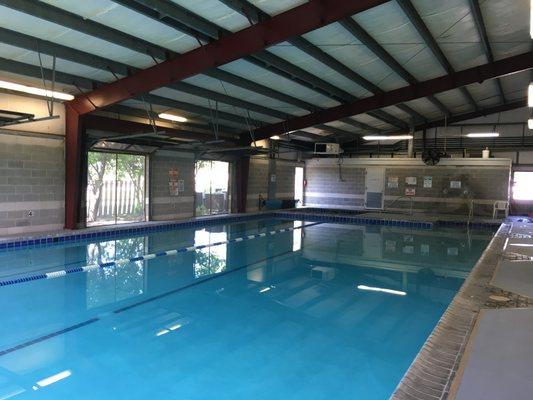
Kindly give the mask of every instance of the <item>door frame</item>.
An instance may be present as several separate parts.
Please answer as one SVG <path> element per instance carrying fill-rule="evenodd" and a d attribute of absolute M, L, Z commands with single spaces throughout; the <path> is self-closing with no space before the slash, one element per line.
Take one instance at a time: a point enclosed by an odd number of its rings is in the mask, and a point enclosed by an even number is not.
<path fill-rule="evenodd" d="M 365 183 L 364 204 L 364 208 L 370 210 L 384 210 L 385 194 L 385 168 L 379 166 L 365 167 Z M 381 175 L 381 207 L 367 207 L 367 197 L 368 193 L 379 193 L 375 191 L 368 191 L 368 180 L 369 170 L 380 171 L 380 174 L 376 174 L 376 176 Z"/>

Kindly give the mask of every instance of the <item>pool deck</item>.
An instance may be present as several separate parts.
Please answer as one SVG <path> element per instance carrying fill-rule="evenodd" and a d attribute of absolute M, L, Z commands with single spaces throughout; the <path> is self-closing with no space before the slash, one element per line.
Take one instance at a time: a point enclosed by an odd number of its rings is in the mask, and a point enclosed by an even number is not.
<path fill-rule="evenodd" d="M 533 374 L 530 367 L 533 356 L 532 336 L 533 328 L 533 224 L 522 218 L 508 218 L 501 226 L 400 383 L 391 398 L 398 400 L 456 399 L 463 400 L 530 399 L 533 392 Z"/>

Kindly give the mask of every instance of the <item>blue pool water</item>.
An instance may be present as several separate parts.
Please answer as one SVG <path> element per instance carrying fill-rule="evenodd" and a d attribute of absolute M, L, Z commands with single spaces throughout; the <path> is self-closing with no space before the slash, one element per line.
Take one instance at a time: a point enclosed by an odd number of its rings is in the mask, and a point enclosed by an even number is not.
<path fill-rule="evenodd" d="M 22 276 L 108 262 L 190 246 L 221 244 L 161 257 L 0 287 L 0 399 L 146 399 L 150 398 L 205 399 L 385 399 L 389 397 L 492 236 L 490 232 L 466 232 L 459 230 L 420 230 L 404 228 L 262 219 L 205 228 L 191 228 L 96 242 L 72 243 L 54 247 L 0 252 L 0 282 Z M 234 243 L 227 240 L 274 231 L 275 233 Z M 297 227 L 293 230 L 279 233 L 280 229 Z"/>

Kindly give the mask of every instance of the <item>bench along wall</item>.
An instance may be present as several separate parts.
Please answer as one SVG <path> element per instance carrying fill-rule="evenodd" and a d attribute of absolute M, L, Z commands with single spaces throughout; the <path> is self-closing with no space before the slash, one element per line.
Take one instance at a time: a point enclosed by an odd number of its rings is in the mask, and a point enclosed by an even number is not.
<path fill-rule="evenodd" d="M 307 206 L 364 209 L 364 205 L 367 168 L 382 168 L 384 175 L 384 208 L 393 211 L 404 211 L 409 209 L 412 201 L 414 211 L 422 211 L 432 213 L 445 213 L 466 215 L 469 211 L 469 204 L 474 203 L 474 214 L 480 216 L 491 216 L 494 202 L 501 200 L 508 201 L 510 179 L 511 163 L 509 159 L 454 158 L 444 159 L 436 166 L 427 166 L 419 159 L 375 159 L 356 158 L 352 159 L 344 159 L 340 165 L 338 159 L 314 159 L 306 161 L 306 170 L 307 184 L 305 196 Z M 424 177 L 431 177 L 431 187 L 424 187 Z M 408 184 L 405 178 L 416 178 L 416 184 Z M 406 197 L 406 189 L 414 191 L 414 195 Z"/>

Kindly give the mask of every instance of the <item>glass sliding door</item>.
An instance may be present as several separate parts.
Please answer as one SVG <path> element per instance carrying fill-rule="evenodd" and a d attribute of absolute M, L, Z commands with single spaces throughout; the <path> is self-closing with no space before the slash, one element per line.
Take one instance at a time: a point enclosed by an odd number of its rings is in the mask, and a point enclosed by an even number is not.
<path fill-rule="evenodd" d="M 199 160 L 195 164 L 195 187 L 196 215 L 198 216 L 229 213 L 229 162 Z"/>
<path fill-rule="evenodd" d="M 146 166 L 146 156 L 141 155 L 100 152 L 88 152 L 88 176 L 86 210 L 87 208 L 87 226 L 146 221 L 146 190 L 145 186 Z"/>

